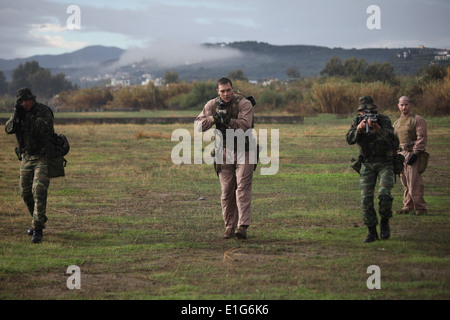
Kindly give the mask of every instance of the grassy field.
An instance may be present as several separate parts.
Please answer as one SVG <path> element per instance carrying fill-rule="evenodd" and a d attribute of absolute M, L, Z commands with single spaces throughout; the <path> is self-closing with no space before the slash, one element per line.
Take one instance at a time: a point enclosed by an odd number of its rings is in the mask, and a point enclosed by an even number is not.
<path fill-rule="evenodd" d="M 0 299 L 128 299 L 227 300 L 268 299 L 281 300 L 316 299 L 449 299 L 450 261 L 450 197 L 450 121 L 448 117 L 428 119 L 430 163 L 424 175 L 429 216 L 395 215 L 391 221 L 391 239 L 368 244 L 362 242 L 368 232 L 363 224 L 360 207 L 359 176 L 349 167 L 350 159 L 357 154 L 357 148 L 346 144 L 345 135 L 353 119 L 338 119 L 330 114 L 316 117 L 306 118 L 303 125 L 257 125 L 256 129 L 280 129 L 280 169 L 276 175 L 262 176 L 259 168 L 255 172 L 253 187 L 252 220 L 247 240 L 222 240 L 223 225 L 220 203 L 220 185 L 211 165 L 173 165 L 171 159 L 171 150 L 177 143 L 170 140 L 173 130 L 183 127 L 193 132 L 193 125 L 76 125 L 56 126 L 56 132 L 67 134 L 71 145 L 65 177 L 51 180 L 48 201 L 48 220 L 42 244 L 32 244 L 26 233 L 31 221 L 19 193 L 18 182 L 19 163 L 14 155 L 15 137 L 0 134 L 0 256 Z M 81 273 L 81 289 L 68 290 L 66 269 L 77 264 Z M 380 266 L 381 289 L 369 290 L 366 283 L 371 274 L 366 269 L 372 265 Z M 394 188 L 394 210 L 401 208 L 403 188 L 398 178 Z"/>

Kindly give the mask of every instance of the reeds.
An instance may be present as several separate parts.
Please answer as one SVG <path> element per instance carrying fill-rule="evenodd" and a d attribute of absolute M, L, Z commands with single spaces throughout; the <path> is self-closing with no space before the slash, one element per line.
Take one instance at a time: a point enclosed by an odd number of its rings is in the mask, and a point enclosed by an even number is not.
<path fill-rule="evenodd" d="M 377 81 L 373 82 L 356 82 L 350 78 L 330 77 L 306 78 L 300 81 L 290 82 L 273 81 L 269 84 L 253 84 L 243 81 L 236 81 L 233 88 L 247 95 L 251 95 L 255 97 L 257 104 L 257 112 L 261 113 L 284 114 L 289 113 L 294 114 L 311 115 L 317 113 L 328 113 L 340 115 L 354 113 L 357 107 L 359 97 L 367 95 L 372 96 L 377 106 L 385 112 L 398 112 L 396 105 L 400 96 L 407 95 L 415 102 L 416 112 L 426 116 L 437 116 L 448 115 L 450 108 L 450 67 L 446 69 L 445 78 L 431 80 L 421 76 L 399 78 L 395 83 Z M 80 108 L 89 109 L 101 108 L 110 109 L 171 110 L 200 110 L 205 103 L 216 96 L 214 81 L 209 80 L 204 82 L 182 83 L 172 84 L 165 86 L 156 86 L 152 83 L 145 86 L 135 86 L 115 88 L 90 88 L 64 92 L 59 95 L 59 110 Z"/>

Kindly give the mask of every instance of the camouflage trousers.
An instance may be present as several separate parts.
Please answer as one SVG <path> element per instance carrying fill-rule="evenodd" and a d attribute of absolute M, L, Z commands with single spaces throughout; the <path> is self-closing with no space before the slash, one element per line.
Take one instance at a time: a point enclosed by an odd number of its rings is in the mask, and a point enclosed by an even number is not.
<path fill-rule="evenodd" d="M 392 206 L 393 198 L 391 195 L 391 190 L 394 184 L 394 180 L 393 163 L 379 162 L 376 163 L 363 163 L 360 174 L 361 203 L 361 207 L 363 211 L 364 222 L 367 227 L 372 227 L 377 225 L 378 223 L 377 215 L 374 206 L 374 193 L 377 180 L 379 177 L 379 188 L 378 192 L 379 206 L 379 214 L 381 218 L 392 218 Z"/>
<path fill-rule="evenodd" d="M 47 195 L 47 191 L 49 186 L 50 180 L 48 172 L 47 160 L 43 157 L 33 157 L 23 156 L 20 169 L 20 180 L 19 182 L 21 195 L 25 203 L 32 218 L 32 227 L 36 229 L 44 229 L 47 219 L 46 215 Z"/>

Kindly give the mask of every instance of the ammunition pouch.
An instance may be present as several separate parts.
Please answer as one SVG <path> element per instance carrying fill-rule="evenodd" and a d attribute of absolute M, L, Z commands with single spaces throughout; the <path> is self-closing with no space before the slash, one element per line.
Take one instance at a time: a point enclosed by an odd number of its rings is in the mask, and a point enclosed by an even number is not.
<path fill-rule="evenodd" d="M 352 158 L 351 161 L 350 167 L 354 170 L 359 174 L 360 174 L 360 172 L 362 164 L 362 159 L 361 157 L 357 157 L 359 158 L 357 159 Z"/>
<path fill-rule="evenodd" d="M 20 148 L 18 147 L 16 147 L 15 150 L 16 155 L 19 161 L 20 161 L 22 160 L 22 156 L 20 152 Z"/>
<path fill-rule="evenodd" d="M 405 157 L 402 154 L 398 153 L 393 156 L 393 166 L 394 174 L 398 175 L 401 174 L 404 168 Z"/>
<path fill-rule="evenodd" d="M 65 168 L 67 163 L 66 159 L 62 156 L 58 156 L 56 157 L 47 157 L 48 171 L 50 179 L 51 178 L 61 177 L 65 176 Z"/>
<path fill-rule="evenodd" d="M 419 173 L 421 173 L 425 172 L 426 169 L 428 164 L 429 157 L 429 153 L 425 152 L 421 152 L 418 156 L 419 164 Z"/>

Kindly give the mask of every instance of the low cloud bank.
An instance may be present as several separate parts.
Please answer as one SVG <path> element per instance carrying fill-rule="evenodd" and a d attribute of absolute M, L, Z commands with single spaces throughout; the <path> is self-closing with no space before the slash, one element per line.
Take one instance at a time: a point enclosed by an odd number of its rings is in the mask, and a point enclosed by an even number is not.
<path fill-rule="evenodd" d="M 239 50 L 226 47 L 227 46 L 208 46 L 200 44 L 190 43 L 178 41 L 171 41 L 173 42 L 156 43 L 144 48 L 132 48 L 123 53 L 118 62 L 114 65 L 119 66 L 124 66 L 145 61 L 149 61 L 161 67 L 174 67 L 182 65 L 187 65 L 196 63 L 207 62 L 231 58 L 238 58 L 242 55 Z"/>

